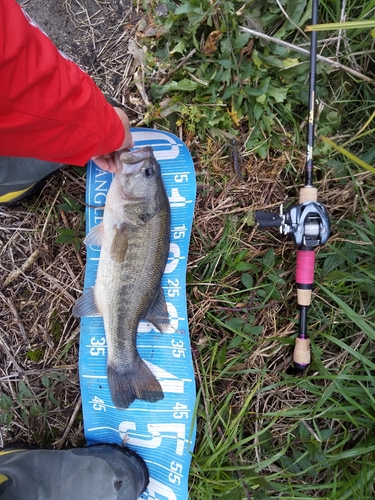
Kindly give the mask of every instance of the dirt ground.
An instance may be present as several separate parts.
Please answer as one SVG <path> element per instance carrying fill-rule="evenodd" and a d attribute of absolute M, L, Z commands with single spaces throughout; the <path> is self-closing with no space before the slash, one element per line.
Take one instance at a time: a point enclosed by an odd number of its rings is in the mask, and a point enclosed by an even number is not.
<path fill-rule="evenodd" d="M 126 87 L 130 95 L 128 71 L 130 55 L 128 51 L 128 41 L 134 34 L 136 26 L 141 16 L 133 9 L 131 2 L 124 0 L 19 0 L 19 2 L 40 27 L 53 41 L 59 49 L 91 75 L 104 93 L 119 103 L 126 105 L 128 97 L 124 91 Z"/>
<path fill-rule="evenodd" d="M 18 0 L 20 4 L 44 32 L 52 39 L 56 46 L 77 63 L 89 70 L 94 66 L 97 54 L 97 46 L 95 42 L 105 38 L 129 13 L 131 3 L 120 0 L 97 1 L 93 0 L 84 0 L 80 2 L 73 0 Z M 92 35 L 93 31 L 101 33 L 100 37 L 95 39 Z M 88 34 L 88 22 L 91 27 L 92 34 Z"/>

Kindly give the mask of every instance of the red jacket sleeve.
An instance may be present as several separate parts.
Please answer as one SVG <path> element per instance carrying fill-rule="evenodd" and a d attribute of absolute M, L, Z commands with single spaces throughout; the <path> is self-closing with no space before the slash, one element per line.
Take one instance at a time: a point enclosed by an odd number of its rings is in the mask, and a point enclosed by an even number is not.
<path fill-rule="evenodd" d="M 14 0 L 0 0 L 0 156 L 31 157 L 49 161 L 79 165 L 83 165 L 92 157 L 112 152 L 120 147 L 124 139 L 124 131 L 121 121 L 112 106 L 108 104 L 103 95 L 92 79 L 75 64 L 60 53 L 50 39 L 39 29 Z"/>

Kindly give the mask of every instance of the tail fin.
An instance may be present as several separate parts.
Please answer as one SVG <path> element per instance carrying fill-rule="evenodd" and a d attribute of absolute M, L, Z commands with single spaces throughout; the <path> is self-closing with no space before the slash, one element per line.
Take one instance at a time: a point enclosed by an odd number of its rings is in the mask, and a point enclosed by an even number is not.
<path fill-rule="evenodd" d="M 151 371 L 142 359 L 138 357 L 130 370 L 125 372 L 119 369 L 115 366 L 109 364 L 107 368 L 108 380 L 111 395 L 113 402 L 118 409 L 125 409 L 136 399 L 144 400 L 150 402 L 156 402 L 164 398 L 164 394 L 160 384 Z"/>

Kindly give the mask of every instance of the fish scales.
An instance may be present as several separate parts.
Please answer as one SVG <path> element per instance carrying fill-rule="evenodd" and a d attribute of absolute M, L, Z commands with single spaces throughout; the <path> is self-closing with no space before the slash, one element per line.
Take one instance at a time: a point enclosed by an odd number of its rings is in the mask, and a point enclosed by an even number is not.
<path fill-rule="evenodd" d="M 111 360 L 120 366 L 122 362 L 122 356 L 134 358 L 135 350 L 129 348 L 131 344 L 135 344 L 136 337 L 135 333 L 141 319 L 145 317 L 151 302 L 159 288 L 161 277 L 164 271 L 166 259 L 168 255 L 163 248 L 168 246 L 164 243 L 169 235 L 160 231 L 160 226 L 167 227 L 167 223 L 159 220 L 164 214 L 160 213 L 140 229 L 126 229 L 128 247 L 124 261 L 120 263 L 113 262 L 110 253 L 110 244 L 102 247 L 95 294 L 103 296 L 95 301 L 100 305 L 100 310 L 105 320 L 105 329 L 108 334 L 107 342 Z M 109 346 L 109 342 L 116 344 L 116 350 Z M 161 246 L 164 254 L 160 250 Z"/>
<path fill-rule="evenodd" d="M 112 400 L 117 408 L 127 408 L 136 398 L 152 402 L 158 401 L 164 397 L 160 384 L 139 355 L 136 346 L 137 331 L 140 319 L 151 321 L 160 332 L 169 326 L 167 307 L 161 285 L 161 278 L 165 269 L 169 251 L 170 225 L 170 206 L 161 175 L 160 168 L 149 146 L 132 152 L 120 152 L 115 155 L 117 170 L 108 193 L 102 224 L 94 228 L 86 238 L 85 244 L 101 244 L 101 249 L 96 282 L 93 291 L 85 294 L 77 302 L 72 311 L 77 316 L 92 314 L 99 314 L 103 316 L 108 352 L 107 371 Z"/>

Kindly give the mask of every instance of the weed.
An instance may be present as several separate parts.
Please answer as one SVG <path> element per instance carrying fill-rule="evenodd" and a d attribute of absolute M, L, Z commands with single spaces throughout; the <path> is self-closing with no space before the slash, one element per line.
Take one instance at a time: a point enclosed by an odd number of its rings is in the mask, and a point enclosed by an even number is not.
<path fill-rule="evenodd" d="M 80 250 L 82 244 L 83 236 L 83 232 L 81 231 L 77 232 L 75 229 L 65 228 L 55 228 L 60 235 L 55 239 L 55 243 L 62 244 L 72 244 L 77 252 Z"/>
<path fill-rule="evenodd" d="M 215 138 L 232 137 L 246 133 L 246 149 L 255 151 L 265 159 L 270 148 L 282 148 L 281 138 L 290 127 L 299 135 L 295 118 L 307 105 L 307 79 L 308 65 L 306 56 L 291 54 L 289 49 L 255 40 L 250 34 L 241 32 L 241 26 L 256 27 L 261 33 L 265 25 L 269 31 L 276 31 L 276 37 L 283 38 L 291 36 L 294 30 L 293 24 L 287 22 L 280 28 L 280 23 L 284 21 L 282 12 L 270 1 L 245 3 L 225 0 L 217 2 L 189 0 L 180 4 L 168 0 L 164 0 L 166 16 L 154 16 L 150 22 L 155 26 L 157 37 L 145 40 L 149 49 L 147 53 L 147 66 L 151 80 L 156 80 L 151 85 L 152 96 L 158 104 L 145 120 L 149 122 L 167 118 L 170 126 L 181 125 L 188 134 L 204 139 L 209 135 Z M 306 2 L 287 2 L 286 11 L 294 25 L 304 26 L 309 17 Z M 334 123 L 338 124 L 337 115 L 333 110 L 329 118 L 332 132 Z M 322 99 L 328 96 L 323 84 L 318 90 Z M 161 84 L 154 75 L 156 66 L 159 70 Z"/>
<path fill-rule="evenodd" d="M 55 396 L 58 391 L 58 387 L 66 382 L 67 378 L 64 374 L 51 373 L 42 375 L 41 380 L 43 388 L 36 394 L 30 384 L 22 379 L 18 380 L 17 386 L 15 391 L 16 395 L 15 400 L 4 393 L 0 393 L 0 406 L 2 410 L 0 414 L 0 424 L 9 427 L 13 419 L 20 419 L 27 428 L 39 427 L 34 422 L 40 420 L 39 431 L 33 434 L 33 438 L 41 447 L 47 447 L 60 431 L 54 430 L 47 422 L 47 415 L 52 414 L 60 409 L 61 404 Z M 33 351 L 33 357 L 36 351 Z"/>
<path fill-rule="evenodd" d="M 44 358 L 45 351 L 41 349 L 33 349 L 35 350 L 30 350 L 26 352 L 27 358 L 31 361 L 37 362 Z"/>
<path fill-rule="evenodd" d="M 81 224 L 79 224 L 77 228 L 76 224 L 73 229 L 69 227 L 57 228 L 56 229 L 59 234 L 55 239 L 55 243 L 62 244 L 72 244 L 77 253 L 81 248 L 82 243 L 84 236 L 84 231 L 80 228 Z M 80 215 L 81 223 L 84 221 L 84 212 L 83 214 L 84 205 L 80 202 L 76 200 L 65 195 L 62 195 L 64 202 L 58 206 L 62 214 L 72 212 Z"/>
<path fill-rule="evenodd" d="M 52 337 L 55 341 L 59 341 L 61 337 L 63 330 L 63 325 L 60 319 L 59 318 L 59 314 L 58 310 L 54 310 L 51 315 L 50 320 L 50 333 Z"/>

